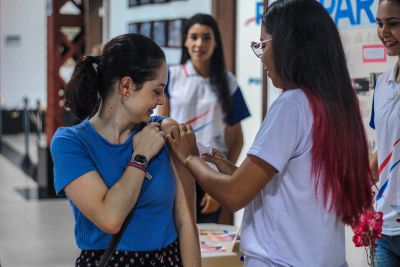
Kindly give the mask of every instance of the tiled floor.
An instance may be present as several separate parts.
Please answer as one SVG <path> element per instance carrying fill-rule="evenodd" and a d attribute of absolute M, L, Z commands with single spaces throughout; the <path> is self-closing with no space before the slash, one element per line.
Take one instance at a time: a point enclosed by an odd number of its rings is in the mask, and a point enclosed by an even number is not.
<path fill-rule="evenodd" d="M 0 154 L 0 262 L 2 267 L 68 267 L 72 266 L 78 252 L 74 242 L 73 233 L 73 219 L 71 210 L 67 201 L 63 199 L 49 200 L 27 200 L 15 190 L 21 188 L 35 188 L 36 184 L 19 169 Z"/>
<path fill-rule="evenodd" d="M 79 252 L 75 245 L 73 230 L 74 223 L 72 213 L 69 204 L 65 199 L 47 200 L 27 200 L 18 193 L 15 189 L 26 188 L 35 188 L 36 184 L 32 179 L 24 174 L 21 170 L 0 154 L 0 261 L 1 267 L 67 267 L 74 266 L 74 261 Z M 351 230 L 346 229 L 346 246 L 347 260 L 350 267 L 367 267 L 365 253 L 363 248 L 357 249 L 352 245 L 351 238 Z M 24 145 L 21 145 L 22 138 L 19 136 L 14 139 L 8 137 L 7 142 L 12 142 L 17 149 L 22 149 Z M 305 240 L 304 245 L 312 245 Z"/>

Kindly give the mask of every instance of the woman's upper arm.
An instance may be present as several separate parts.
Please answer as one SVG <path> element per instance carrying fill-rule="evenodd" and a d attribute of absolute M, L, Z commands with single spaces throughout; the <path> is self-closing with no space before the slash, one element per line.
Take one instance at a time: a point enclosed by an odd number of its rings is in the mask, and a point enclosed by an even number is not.
<path fill-rule="evenodd" d="M 244 143 L 242 129 L 241 124 L 240 122 L 230 126 L 226 126 L 225 130 L 224 137 L 228 152 L 227 157 L 231 162 L 236 163 L 237 159 L 238 159 Z"/>
<path fill-rule="evenodd" d="M 172 127 L 180 125 L 173 119 L 168 117 L 161 121 L 161 128 L 165 135 L 165 136 L 169 134 L 172 128 Z M 171 152 L 172 154 L 172 151 Z"/>
<path fill-rule="evenodd" d="M 176 184 L 176 197 L 174 206 L 175 220 L 178 228 L 180 228 L 183 223 L 195 223 L 195 205 L 196 201 L 195 186 L 195 181 L 194 179 L 184 165 L 177 159 L 175 155 L 171 154 L 171 163 L 173 167 Z"/>
<path fill-rule="evenodd" d="M 181 163 L 175 155 L 171 149 L 170 151 L 170 156 L 176 182 L 177 194 L 175 204 L 175 215 L 177 220 L 182 221 L 186 216 L 191 215 L 194 222 L 195 214 L 195 184 L 194 179 L 187 168 Z M 166 136 L 169 134 L 173 126 L 178 126 L 178 123 L 174 120 L 170 118 L 165 118 L 161 123 L 161 127 Z"/>
<path fill-rule="evenodd" d="M 51 152 L 54 163 L 54 181 L 57 193 L 64 191 L 68 197 L 77 207 L 83 214 L 93 221 L 96 220 L 95 215 L 98 210 L 103 199 L 108 190 L 102 179 L 96 170 L 95 164 L 91 159 L 85 147 L 73 133 L 66 130 L 64 134 L 56 135 L 51 144 Z"/>

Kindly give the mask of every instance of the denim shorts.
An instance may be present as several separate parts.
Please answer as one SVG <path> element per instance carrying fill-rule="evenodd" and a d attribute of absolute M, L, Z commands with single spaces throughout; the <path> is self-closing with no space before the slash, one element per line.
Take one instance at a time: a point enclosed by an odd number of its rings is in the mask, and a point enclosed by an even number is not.
<path fill-rule="evenodd" d="M 377 262 L 377 266 L 380 267 L 396 267 L 400 266 L 400 235 L 394 236 L 392 236 L 382 235 L 384 239 L 383 240 L 379 240 L 379 239 L 376 241 L 377 245 L 376 252 Z"/>

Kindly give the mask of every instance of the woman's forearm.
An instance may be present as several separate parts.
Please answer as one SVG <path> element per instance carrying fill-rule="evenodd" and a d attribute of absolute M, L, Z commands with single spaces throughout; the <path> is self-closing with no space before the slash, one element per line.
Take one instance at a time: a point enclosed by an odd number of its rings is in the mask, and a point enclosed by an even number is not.
<path fill-rule="evenodd" d="M 140 193 L 141 187 L 145 176 L 144 172 L 133 167 L 127 167 L 120 179 L 109 190 L 97 171 L 88 172 L 65 187 L 65 192 L 68 197 L 86 217 L 92 221 L 97 226 L 104 231 L 113 234 L 117 233 L 120 229 L 126 217 L 135 205 Z"/>
<path fill-rule="evenodd" d="M 229 183 L 231 176 L 227 175 L 217 172 L 212 169 L 198 156 L 189 156 L 185 162 L 185 164 L 202 188 L 212 197 L 219 203 L 223 206 L 229 210 L 231 210 L 231 205 L 234 201 L 234 198 L 231 193 L 231 189 L 232 183 Z"/>
<path fill-rule="evenodd" d="M 104 216 L 104 220 L 108 220 L 110 225 L 113 226 L 114 230 L 113 232 L 117 233 L 122 226 L 126 218 L 131 211 L 135 207 L 137 200 L 138 200 L 145 176 L 144 172 L 134 167 L 127 167 L 123 175 L 118 182 L 113 185 L 107 193 L 104 199 L 104 210 L 102 214 Z"/>
<path fill-rule="evenodd" d="M 227 159 L 233 163 L 236 163 L 240 155 L 244 142 L 242 129 L 240 123 L 237 124 L 232 126 L 227 126 L 225 129 L 225 142 L 227 149 L 227 156 L 226 154 Z"/>
<path fill-rule="evenodd" d="M 370 167 L 372 175 L 373 178 L 375 182 L 377 182 L 379 181 L 379 177 L 378 162 L 377 152 L 375 152 L 370 158 Z"/>
<path fill-rule="evenodd" d="M 247 156 L 239 168 L 234 172 L 232 176 L 223 174 L 215 171 L 209 167 L 207 165 L 199 156 L 188 156 L 184 162 L 202 188 L 212 197 L 220 203 L 225 208 L 231 212 L 235 212 L 248 204 L 272 178 L 278 172 L 273 166 L 259 158 L 252 156 Z"/>

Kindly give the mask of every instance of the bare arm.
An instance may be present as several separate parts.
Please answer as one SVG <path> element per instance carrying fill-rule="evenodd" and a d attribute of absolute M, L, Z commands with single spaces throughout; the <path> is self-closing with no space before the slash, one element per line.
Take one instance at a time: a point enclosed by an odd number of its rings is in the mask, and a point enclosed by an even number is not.
<path fill-rule="evenodd" d="M 235 212 L 244 207 L 252 200 L 271 179 L 277 172 L 275 168 L 266 162 L 254 156 L 248 156 L 232 176 L 219 173 L 209 168 L 201 158 L 197 156 L 190 156 L 186 159 L 185 164 L 202 187 L 206 191 L 222 205 L 231 212 Z"/>
<path fill-rule="evenodd" d="M 225 143 L 228 149 L 227 158 L 230 162 L 236 163 L 238 159 L 242 149 L 244 143 L 243 138 L 243 134 L 241 126 L 241 122 L 231 126 L 227 126 L 225 129 Z"/>
<path fill-rule="evenodd" d="M 191 172 L 203 189 L 230 211 L 234 212 L 242 208 L 252 200 L 271 179 L 278 171 L 270 164 L 254 156 L 248 156 L 240 167 L 231 175 L 222 174 L 211 169 L 198 155 L 195 137 L 190 125 L 179 124 L 179 128 L 173 128 L 167 138 L 169 144 L 179 159 Z"/>
<path fill-rule="evenodd" d="M 373 179 L 374 179 L 374 182 L 378 182 L 379 180 L 379 176 L 378 161 L 377 152 L 374 152 L 370 158 L 370 167 Z"/>
<path fill-rule="evenodd" d="M 85 174 L 75 180 L 65 187 L 65 193 L 84 215 L 103 231 L 113 234 L 118 233 L 125 219 L 136 203 L 139 196 L 145 173 L 141 170 L 134 167 L 128 166 L 118 181 L 111 188 L 107 188 L 102 178 L 97 171 L 92 171 Z M 134 137 L 135 153 L 143 155 L 149 160 L 156 155 L 164 144 L 164 139 L 161 133 L 154 126 L 159 124 L 154 124 L 151 126 L 147 126 L 139 133 Z"/>
<path fill-rule="evenodd" d="M 198 232 L 195 222 L 196 211 L 195 204 L 196 203 L 195 182 L 191 174 L 188 170 L 178 159 L 172 151 L 171 156 L 171 162 L 176 180 L 176 197 L 174 207 L 174 211 L 175 223 L 177 228 L 180 248 L 183 264 L 185 267 L 190 266 L 196 267 L 201 265 L 200 249 L 199 245 Z M 167 134 L 169 134 L 170 128 L 175 125 L 179 125 L 174 120 L 170 119 L 165 119 L 162 123 L 163 131 Z"/>

